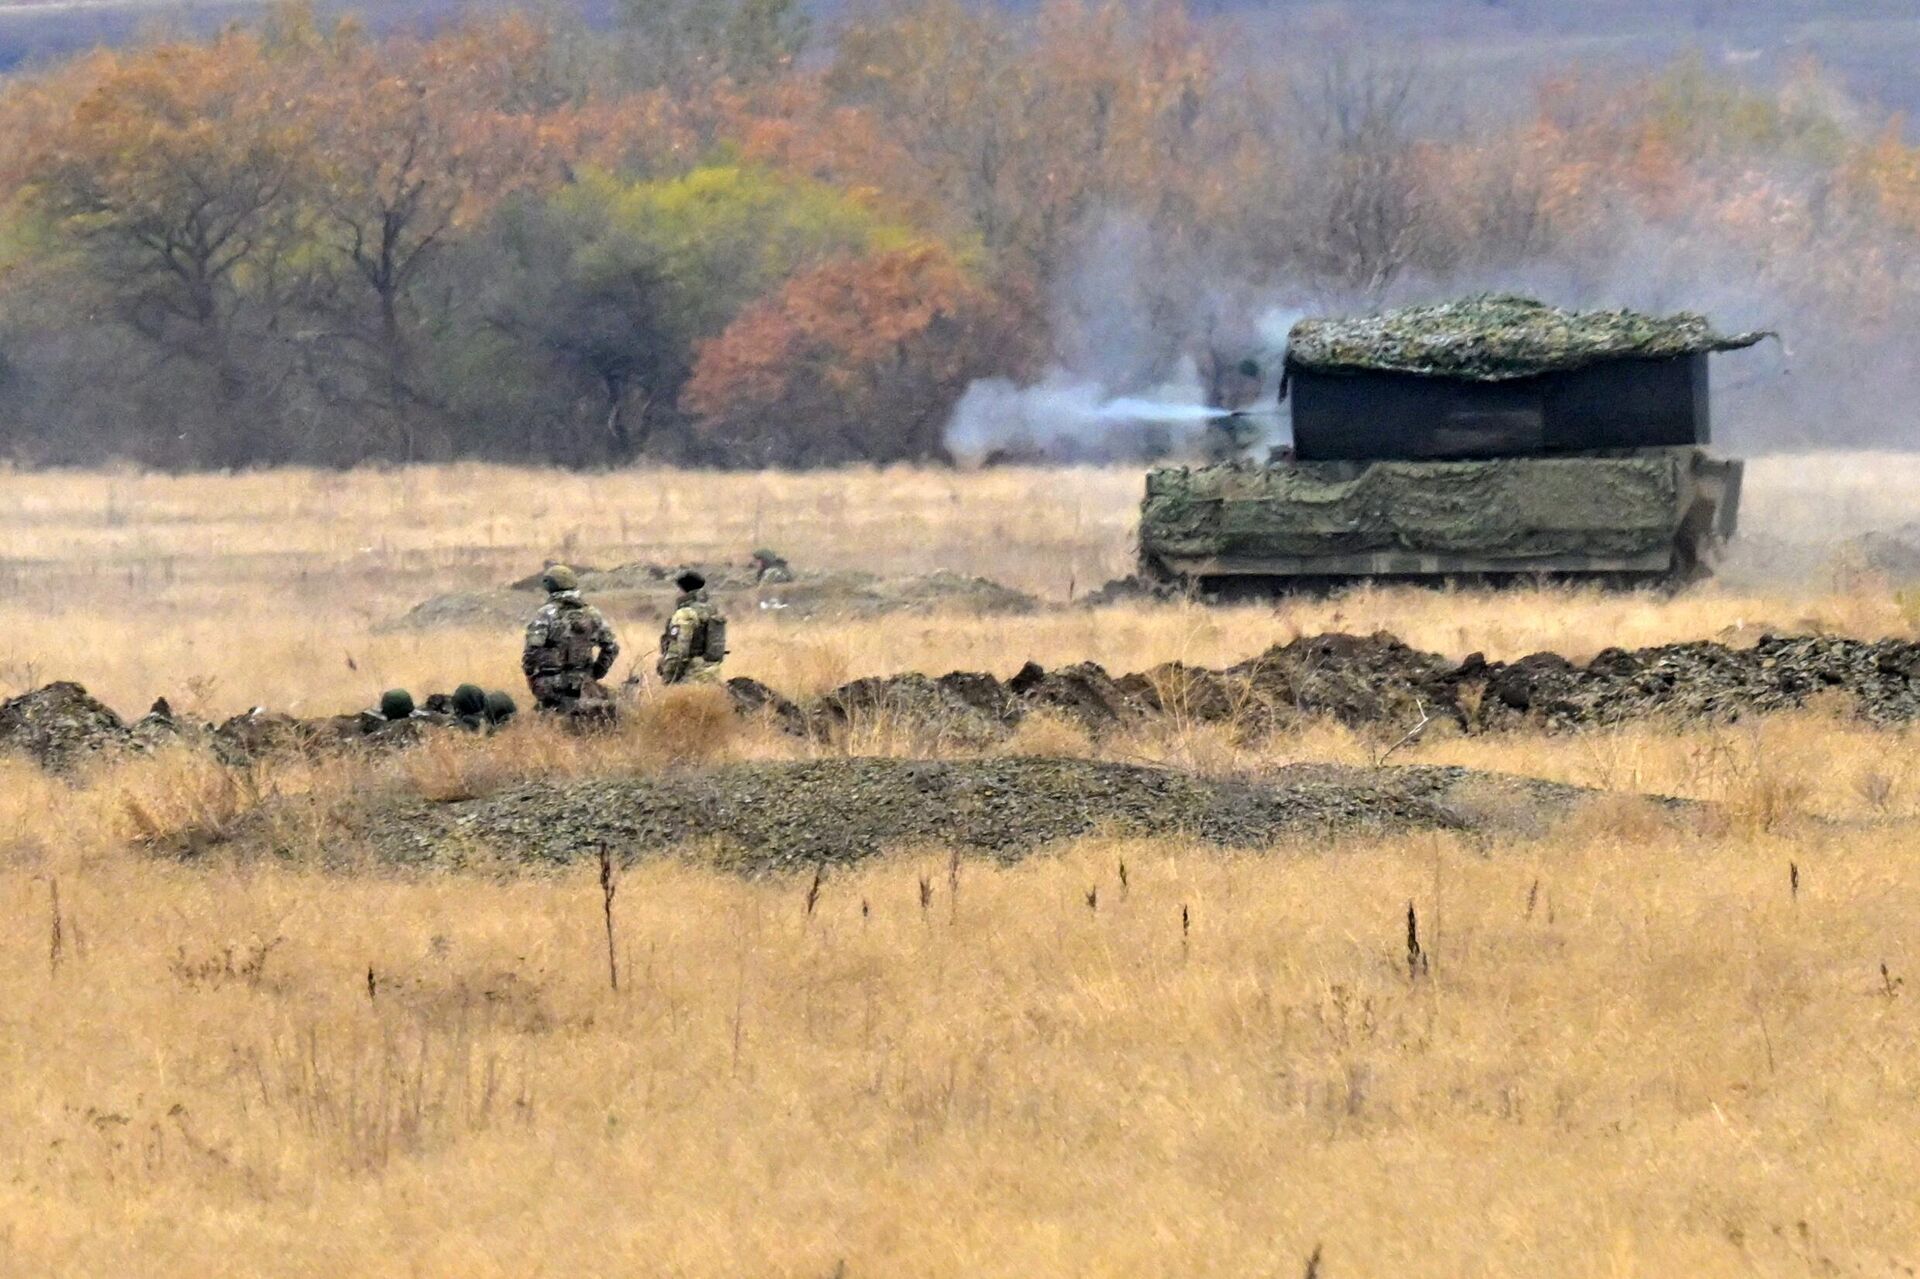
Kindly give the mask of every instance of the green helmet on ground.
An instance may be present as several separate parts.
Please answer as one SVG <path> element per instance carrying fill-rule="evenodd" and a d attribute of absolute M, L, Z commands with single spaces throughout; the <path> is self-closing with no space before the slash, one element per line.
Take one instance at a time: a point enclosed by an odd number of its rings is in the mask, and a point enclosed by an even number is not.
<path fill-rule="evenodd" d="M 414 699 L 408 691 L 402 688 L 386 690 L 381 696 L 379 704 L 380 713 L 383 718 L 390 721 L 402 720 L 411 716 L 415 709 Z"/>
<path fill-rule="evenodd" d="M 552 564 L 543 571 L 541 579 L 543 586 L 550 592 L 574 591 L 580 588 L 577 574 L 566 564 Z"/>
<path fill-rule="evenodd" d="M 504 723 L 512 718 L 517 710 L 517 705 L 511 695 L 501 690 L 495 690 L 485 694 L 485 713 L 488 720 L 495 725 Z"/>
<path fill-rule="evenodd" d="M 485 713 L 487 705 L 487 695 L 480 686 L 470 683 L 463 683 L 456 687 L 452 695 L 452 707 L 455 713 L 461 715 L 480 715 Z"/>

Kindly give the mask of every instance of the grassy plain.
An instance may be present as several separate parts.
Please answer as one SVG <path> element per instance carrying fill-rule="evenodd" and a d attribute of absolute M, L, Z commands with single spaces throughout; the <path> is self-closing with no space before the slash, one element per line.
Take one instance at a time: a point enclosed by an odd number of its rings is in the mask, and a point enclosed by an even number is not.
<path fill-rule="evenodd" d="M 111 704 L 137 711 L 158 694 L 213 715 L 261 704 L 305 714 L 359 707 L 390 685 L 447 687 L 466 678 L 509 687 L 517 682 L 517 634 L 497 628 L 450 627 L 426 633 L 385 631 L 379 626 L 434 593 L 483 589 L 527 575 L 551 557 L 579 564 L 742 562 L 753 547 L 770 543 L 802 567 L 980 574 L 1060 604 L 1129 572 L 1141 474 L 1131 469 L 702 474 L 653 470 L 580 476 L 479 465 L 344 473 L 288 471 L 232 477 L 0 472 L 0 693 L 54 678 L 78 678 Z M 1761 555 L 1726 586 L 1671 599 L 1562 590 L 1483 595 L 1373 590 L 1272 608 L 1051 610 L 1027 617 L 794 626 L 754 614 L 733 618 L 739 672 L 803 693 L 861 674 L 961 667 L 1010 672 L 1028 657 L 1048 664 L 1090 659 L 1128 670 L 1171 659 L 1234 661 L 1299 632 L 1388 628 L 1419 647 L 1508 658 L 1546 647 L 1575 656 L 1618 645 L 1811 627 L 1881 635 L 1914 624 L 1894 592 L 1837 559 L 1773 577 Z M 1920 461 L 1903 455 L 1763 459 L 1749 467 L 1743 526 L 1793 546 L 1822 545 L 1909 520 Z M 629 631 L 628 653 L 642 656 L 654 636 Z"/>
<path fill-rule="evenodd" d="M 1302 1275 L 1427 1275 L 1908 1274 L 1920 1261 L 1920 1025 L 1908 981 L 1920 979 L 1920 783 L 1912 731 L 1870 729 L 1823 705 L 1759 723 L 1426 740 L 1394 756 L 1701 797 L 1724 807 L 1703 830 L 1603 799 L 1541 838 L 1359 837 L 1229 855 L 1176 841 L 1086 840 L 1009 868 L 913 849 L 829 876 L 810 915 L 805 881 L 734 879 L 687 855 L 625 870 L 614 902 L 621 990 L 609 990 L 600 890 L 589 867 L 546 875 L 424 876 L 306 863 L 160 862 L 127 843 L 138 831 L 219 820 L 250 800 L 248 786 L 185 754 L 120 763 L 70 783 L 0 765 L 0 1272 L 81 1274 Z M 1128 568 L 1132 471 L 576 477 L 456 467 L 414 472 L 216 477 L 0 475 L 0 675 L 10 686 L 75 677 L 127 711 L 162 693 L 212 715 L 259 703 L 317 713 L 365 704 L 385 684 L 512 683 L 517 636 L 469 628 L 413 634 L 377 628 L 423 595 L 517 578 L 551 555 L 593 563 L 733 559 L 768 541 L 801 565 L 979 572 L 1061 603 Z M 1812 627 L 1865 634 L 1912 633 L 1910 601 L 1841 555 L 1828 569 L 1679 596 L 1371 591 L 1268 609 L 1147 606 L 850 624 L 739 620 L 740 671 L 798 691 L 884 670 L 1237 659 L 1299 632 L 1384 627 L 1425 648 L 1499 656 Z M 617 772 L 820 750 L 666 703 L 596 753 L 537 725 L 364 764 L 286 764 L 244 779 L 261 788 L 443 793 L 529 773 Z M 1920 464 L 1877 457 L 1764 462 L 1750 480 L 1748 527 L 1812 543 L 1903 521 Z M 1295 759 L 1368 760 L 1382 743 L 1330 724 L 1262 743 L 1183 723 L 1103 744 L 1041 721 L 999 750 L 1117 754 L 1215 772 L 1255 773 Z M 1416 901 L 1431 972 L 1408 978 L 1403 918 Z M 878 732 L 861 749 L 913 749 Z"/>

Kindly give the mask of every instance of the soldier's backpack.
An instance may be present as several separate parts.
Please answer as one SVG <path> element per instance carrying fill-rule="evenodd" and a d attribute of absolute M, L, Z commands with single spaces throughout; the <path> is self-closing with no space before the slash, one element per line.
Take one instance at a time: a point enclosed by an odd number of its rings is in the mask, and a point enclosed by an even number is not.
<path fill-rule="evenodd" d="M 709 663 L 719 664 L 727 654 L 726 619 L 716 611 L 709 609 L 704 617 L 698 644 L 694 653 Z"/>
<path fill-rule="evenodd" d="M 598 627 L 594 616 L 585 608 L 576 607 L 563 610 L 555 620 L 550 643 L 556 644 L 563 669 L 586 670 L 592 666 L 596 656 Z"/>

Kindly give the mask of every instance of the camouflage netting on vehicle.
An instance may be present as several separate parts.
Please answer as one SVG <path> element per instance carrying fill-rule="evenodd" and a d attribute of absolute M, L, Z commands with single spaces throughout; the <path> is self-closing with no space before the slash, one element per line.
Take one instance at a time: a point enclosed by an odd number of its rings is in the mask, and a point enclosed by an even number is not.
<path fill-rule="evenodd" d="M 1659 551 L 1670 543 L 1680 515 L 1683 455 L 1661 454 L 1613 458 L 1525 458 L 1454 462 L 1374 462 L 1355 475 L 1352 464 L 1334 463 L 1262 467 L 1244 464 L 1154 470 L 1149 476 L 1140 532 L 1142 550 L 1171 559 L 1296 557 L 1400 551 L 1522 559 L 1555 555 L 1630 556 Z"/>
<path fill-rule="evenodd" d="M 1449 303 L 1404 308 L 1366 317 L 1310 319 L 1296 323 L 1289 336 L 1287 363 L 1293 368 L 1326 373 L 1393 372 L 1485 381 L 1511 380 L 1622 359 L 1657 359 L 1742 349 L 1772 335 L 1767 330 L 1720 335 L 1702 315 L 1684 312 L 1662 317 L 1625 310 L 1569 312 L 1530 299 L 1508 295 L 1483 295 Z"/>

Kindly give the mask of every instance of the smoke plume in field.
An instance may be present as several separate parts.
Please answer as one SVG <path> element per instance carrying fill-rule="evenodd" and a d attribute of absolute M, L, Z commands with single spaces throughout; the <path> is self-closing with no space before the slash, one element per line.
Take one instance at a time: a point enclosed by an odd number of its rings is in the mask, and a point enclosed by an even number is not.
<path fill-rule="evenodd" d="M 1285 418 L 1273 405 L 1287 332 L 1301 312 L 1246 289 L 1219 265 L 1198 260 L 1179 245 L 1159 242 L 1140 219 L 1116 216 L 1105 221 L 1076 256 L 1053 301 L 1055 362 L 1039 380 L 1023 386 L 1001 377 L 970 385 L 955 408 L 944 439 L 951 454 L 967 463 L 1000 456 L 1065 461 L 1105 461 L 1197 453 L 1206 441 L 1209 426 L 1238 409 L 1251 408 L 1264 434 L 1252 447 L 1256 454 L 1286 439 Z"/>
<path fill-rule="evenodd" d="M 1655 313 L 1700 311 L 1720 330 L 1773 329 L 1781 340 L 1712 358 L 1712 414 L 1715 446 L 1744 455 L 1842 447 L 1910 450 L 1920 445 L 1910 406 L 1920 402 L 1920 319 L 1904 301 L 1899 315 L 1864 313 L 1808 265 L 1769 260 L 1709 223 L 1656 225 L 1623 219 L 1603 244 L 1589 242 L 1532 262 L 1464 268 L 1445 276 L 1407 274 L 1368 293 L 1285 280 L 1254 287 L 1215 266 L 1170 260 L 1129 224 L 1103 231 L 1076 263 L 1055 313 L 1056 364 L 1039 381 L 1023 388 L 1001 379 L 978 383 L 963 396 L 948 426 L 948 446 L 957 459 L 978 460 L 998 453 L 1063 461 L 1131 459 L 1192 452 L 1205 438 L 1216 405 L 1256 407 L 1270 428 L 1266 443 L 1285 442 L 1288 419 L 1274 403 L 1287 330 L 1304 314 L 1358 313 L 1485 292 L 1514 292 L 1573 309 L 1625 307 Z M 1250 360 L 1259 377 L 1243 377 L 1241 364 Z"/>
<path fill-rule="evenodd" d="M 1566 255 L 1461 280 L 1421 281 L 1408 286 L 1421 300 L 1477 289 L 1521 292 L 1567 308 L 1627 307 L 1660 314 L 1683 310 L 1703 313 L 1720 331 L 1771 330 L 1779 337 L 1747 350 L 1716 355 L 1710 359 L 1714 447 L 1739 455 L 1859 448 L 1910 450 L 1920 446 L 1911 407 L 1920 401 L 1920 311 L 1902 294 L 1867 302 L 1839 282 L 1859 266 L 1839 260 L 1846 253 L 1872 258 L 1887 247 L 1870 241 L 1798 248 L 1795 255 L 1760 251 L 1705 218 L 1674 223 L 1629 222 L 1619 227 L 1603 251 Z"/>
<path fill-rule="evenodd" d="M 961 460 L 977 461 L 997 455 L 1037 456 L 1052 460 L 1110 460 L 1114 457 L 1180 450 L 1196 443 L 1210 421 L 1226 416 L 1226 411 L 1205 406 L 1199 381 L 1189 366 L 1184 376 L 1139 394 L 1117 395 L 1107 386 L 1055 367 L 1040 383 L 1023 387 L 1003 377 L 973 382 L 957 404 L 945 438 L 950 451 Z"/>

